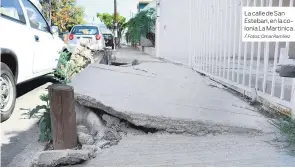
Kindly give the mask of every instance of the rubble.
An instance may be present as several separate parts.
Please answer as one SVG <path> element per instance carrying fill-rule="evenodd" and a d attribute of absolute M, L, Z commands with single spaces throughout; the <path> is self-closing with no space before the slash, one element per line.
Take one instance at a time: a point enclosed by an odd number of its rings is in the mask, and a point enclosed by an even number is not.
<path fill-rule="evenodd" d="M 86 126 L 82 125 L 77 125 L 77 132 L 81 132 L 86 134 L 90 133 L 89 132 Z"/>
<path fill-rule="evenodd" d="M 68 149 L 66 150 L 52 150 L 40 152 L 37 157 L 37 159 L 36 157 L 32 163 L 33 168 L 34 167 L 51 167 L 67 165 L 71 165 L 75 164 L 80 163 L 89 159 L 90 159 L 91 152 L 88 150 L 76 150 Z"/>
<path fill-rule="evenodd" d="M 82 148 L 82 150 L 86 150 L 90 152 L 89 156 L 92 158 L 95 158 L 97 154 L 98 148 L 96 145 L 83 145 Z"/>
<path fill-rule="evenodd" d="M 106 123 L 106 126 L 110 128 L 116 128 L 114 129 L 118 130 L 120 126 L 120 119 L 115 117 L 109 116 L 111 115 L 104 114 L 103 113 L 102 118 Z"/>
<path fill-rule="evenodd" d="M 123 126 L 120 128 L 121 130 L 124 134 L 128 134 L 126 133 L 133 135 L 143 135 L 147 134 L 143 131 L 138 129 L 132 128 L 125 126 Z"/>
<path fill-rule="evenodd" d="M 77 124 L 81 124 L 87 127 L 90 133 L 90 134 L 94 136 L 99 135 L 102 137 L 105 129 L 105 125 L 104 125 L 102 120 L 96 115 L 94 111 L 89 108 L 83 106 L 78 103 L 75 103 L 75 108 Z"/>
<path fill-rule="evenodd" d="M 110 129 L 106 129 L 104 133 L 103 139 L 111 141 L 118 141 L 122 139 L 122 138 L 118 132 L 114 130 L 109 128 Z"/>
<path fill-rule="evenodd" d="M 98 141 L 95 145 L 100 148 L 103 149 L 105 149 L 118 144 L 119 141 L 114 141 L 100 140 L 102 141 Z"/>
<path fill-rule="evenodd" d="M 78 132 L 77 135 L 78 133 L 78 139 L 81 144 L 83 145 L 87 144 L 85 145 L 92 145 L 94 142 L 94 140 L 92 136 L 82 132 Z"/>
<path fill-rule="evenodd" d="M 121 139 L 121 137 L 117 130 L 107 131 L 106 126 L 101 118 L 90 108 L 82 106 L 78 103 L 75 103 L 76 120 L 77 124 L 77 130 L 78 140 L 80 144 L 74 149 L 60 150 L 47 150 L 53 148 L 48 148 L 44 151 L 38 154 L 37 158 L 32 161 L 32 166 L 44 166 L 48 167 L 55 166 L 71 165 L 85 161 L 96 156 L 97 150 L 106 146 L 111 146 L 118 143 L 110 141 L 117 141 Z M 107 64 L 112 58 L 112 52 L 107 49 L 99 49 L 95 46 L 91 44 L 89 40 L 85 39 L 81 39 L 80 41 L 72 51 L 72 53 L 63 53 L 59 61 L 58 68 L 60 71 L 56 71 L 56 75 L 58 75 L 62 79 L 66 81 L 70 81 L 76 74 L 80 72 L 91 63 L 98 62 L 98 63 Z M 113 125 L 116 123 L 120 124 L 120 120 L 116 122 L 109 123 L 116 120 L 110 116 L 105 117 L 105 119 L 107 118 L 109 125 Z M 95 143 L 102 141 L 101 147 L 96 145 Z M 107 140 L 104 140 L 104 136 Z"/>
<path fill-rule="evenodd" d="M 112 146 L 117 144 L 122 138 L 120 134 L 121 132 L 121 128 L 128 130 L 125 123 L 120 121 L 118 118 L 105 114 L 100 115 L 94 111 L 90 108 L 83 106 L 77 102 L 75 104 L 75 108 L 77 123 L 77 132 L 79 141 L 82 146 L 82 150 L 90 151 L 90 157 L 96 157 L 98 149 L 104 149 Z"/>

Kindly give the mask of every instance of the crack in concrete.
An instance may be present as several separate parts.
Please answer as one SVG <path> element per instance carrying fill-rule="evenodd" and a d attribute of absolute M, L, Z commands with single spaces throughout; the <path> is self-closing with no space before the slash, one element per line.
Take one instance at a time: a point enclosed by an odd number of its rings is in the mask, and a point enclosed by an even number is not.
<path fill-rule="evenodd" d="M 174 133 L 179 134 L 186 133 L 199 136 L 203 136 L 207 134 L 214 134 L 212 135 L 229 133 L 236 134 L 248 134 L 261 135 L 265 133 L 260 130 L 256 129 L 220 124 L 213 123 L 208 121 L 204 122 L 200 121 L 196 121 L 181 119 L 173 119 L 165 117 L 159 116 L 152 116 L 136 113 L 125 111 L 119 111 L 110 106 L 106 105 L 99 101 L 89 96 L 81 95 L 76 93 L 75 96 L 76 101 L 80 103 L 81 105 L 93 108 L 102 110 L 107 113 L 111 115 L 127 121 L 137 126 L 140 126 L 148 128 L 154 128 L 154 129 L 166 131 L 170 133 Z"/>
<path fill-rule="evenodd" d="M 127 74 L 141 76 L 152 78 L 157 78 L 154 76 L 145 75 L 141 74 L 128 72 L 117 71 L 112 69 L 104 68 L 95 66 L 91 66 L 91 68 L 95 68 L 109 71 L 113 71 L 114 72 Z"/>
<path fill-rule="evenodd" d="M 143 69 L 133 67 L 134 70 L 136 70 L 148 73 L 152 74 L 156 76 L 158 76 L 156 74 Z"/>

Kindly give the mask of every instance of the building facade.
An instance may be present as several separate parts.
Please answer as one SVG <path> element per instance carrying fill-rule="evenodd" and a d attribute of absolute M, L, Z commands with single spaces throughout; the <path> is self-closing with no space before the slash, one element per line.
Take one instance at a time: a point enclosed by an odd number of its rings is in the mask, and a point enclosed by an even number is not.
<path fill-rule="evenodd" d="M 142 11 L 149 3 L 153 1 L 154 0 L 139 0 L 139 2 L 137 6 L 138 12 L 138 13 Z"/>

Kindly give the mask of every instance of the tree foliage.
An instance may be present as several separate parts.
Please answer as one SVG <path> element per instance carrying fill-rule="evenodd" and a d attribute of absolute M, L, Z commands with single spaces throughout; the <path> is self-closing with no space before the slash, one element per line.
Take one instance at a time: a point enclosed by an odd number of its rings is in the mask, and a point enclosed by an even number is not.
<path fill-rule="evenodd" d="M 60 31 L 63 32 L 67 31 L 75 25 L 79 24 L 83 24 L 84 22 L 83 17 L 84 19 L 84 9 L 81 7 L 76 5 L 76 0 L 51 0 L 51 19 L 52 25 L 54 25 L 58 26 Z M 49 18 L 49 12 L 48 14 L 49 9 L 48 0 L 43 0 L 42 5 L 44 9 L 44 14 L 47 19 Z"/>
<path fill-rule="evenodd" d="M 114 14 L 104 13 L 97 13 L 97 17 L 105 24 L 108 29 L 112 30 L 114 29 L 113 24 L 114 26 Z M 125 29 L 127 25 L 126 20 L 126 18 L 122 16 L 117 13 L 118 29 L 118 35 L 119 39 L 121 38 L 123 30 Z"/>
<path fill-rule="evenodd" d="M 139 13 L 133 18 L 129 20 L 127 24 L 128 30 L 126 34 L 127 38 L 127 41 L 132 43 L 135 44 L 140 42 L 141 35 L 142 36 L 149 38 L 150 34 L 154 34 L 150 32 L 152 32 L 154 31 L 156 19 L 156 14 L 155 9 L 151 8 L 150 9 L 143 11 L 142 11 Z M 153 42 L 154 40 L 152 39 L 151 41 Z"/>

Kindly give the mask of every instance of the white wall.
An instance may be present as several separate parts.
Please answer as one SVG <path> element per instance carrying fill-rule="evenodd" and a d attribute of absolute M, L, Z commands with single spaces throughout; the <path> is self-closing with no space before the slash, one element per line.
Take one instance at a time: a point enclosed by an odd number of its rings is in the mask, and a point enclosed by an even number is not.
<path fill-rule="evenodd" d="M 155 47 L 143 47 L 143 52 L 151 56 L 156 57 L 156 51 Z"/>
<path fill-rule="evenodd" d="M 239 35 L 241 28 L 239 23 L 241 22 L 241 5 L 240 0 L 179 0 L 160 0 L 160 35 L 159 33 L 160 40 L 160 45 L 159 56 L 188 65 L 189 61 L 189 55 L 194 56 L 201 53 L 204 48 L 206 49 L 206 53 L 215 56 L 219 54 L 223 55 L 225 51 L 226 55 L 234 56 L 232 55 L 238 56 L 239 42 L 240 42 Z M 295 59 L 295 44 L 293 41 L 290 45 L 289 56 Z M 273 60 L 275 47 L 275 43 L 270 43 L 269 58 Z M 251 43 L 248 42 L 246 56 L 247 54 L 247 59 L 250 59 L 251 49 Z M 254 43 L 254 59 L 258 56 L 257 46 L 258 43 Z M 244 56 L 245 43 L 241 42 L 241 57 Z M 289 6 L 290 0 L 283 0 L 283 6 Z M 273 6 L 279 6 L 279 0 L 273 0 Z M 262 59 L 264 55 L 264 43 L 262 43 L 261 54 Z M 245 6 L 248 0 L 242 0 L 242 5 Z M 281 42 L 279 46 L 284 49 L 285 43 Z M 250 0 L 250 6 L 253 6 L 255 0 Z M 257 0 L 257 6 L 261 5 L 261 0 Z M 269 0 L 264 0 L 264 4 L 268 5 Z"/>
<path fill-rule="evenodd" d="M 190 35 L 188 31 L 189 27 L 188 10 L 189 5 L 188 0 L 162 0 L 160 6 L 160 53 L 161 57 L 168 58 L 174 61 L 179 62 L 184 64 L 188 64 L 188 59 L 189 49 L 188 51 L 189 37 Z"/>

